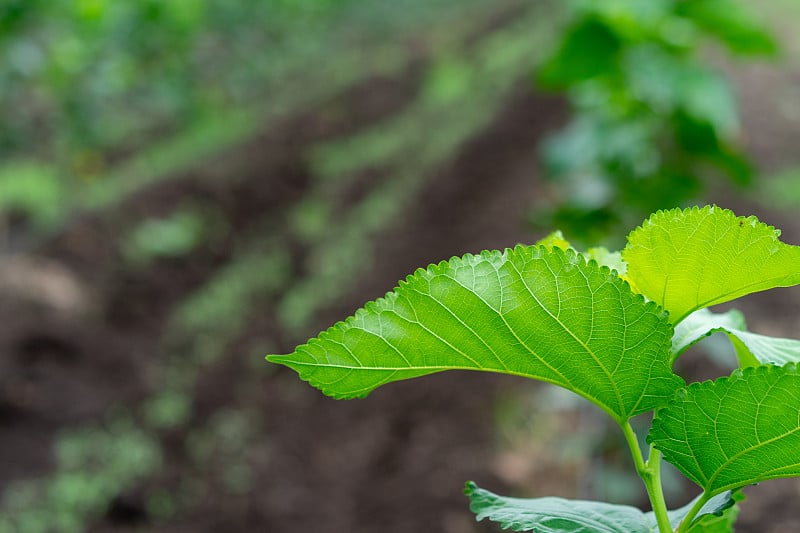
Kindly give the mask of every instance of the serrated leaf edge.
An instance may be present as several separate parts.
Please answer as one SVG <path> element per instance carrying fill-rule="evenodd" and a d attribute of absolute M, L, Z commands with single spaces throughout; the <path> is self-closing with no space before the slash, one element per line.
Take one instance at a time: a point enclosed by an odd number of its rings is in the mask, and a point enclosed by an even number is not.
<path fill-rule="evenodd" d="M 657 410 L 650 430 L 645 441 L 652 445 L 661 452 L 665 460 L 674 465 L 674 456 L 670 451 L 661 449 L 658 445 L 653 442 L 652 435 L 658 424 L 658 413 L 662 410 L 666 410 L 679 401 L 685 399 L 691 391 L 718 386 L 730 381 L 746 380 L 748 375 L 759 372 L 767 373 L 781 371 L 786 372 L 786 375 L 795 374 L 800 374 L 800 363 L 789 363 L 785 365 L 765 364 L 755 367 L 739 368 L 733 371 L 729 376 L 725 376 L 712 380 L 706 380 L 699 382 L 694 382 L 677 391 L 671 401 L 663 407 Z M 723 486 L 708 494 L 710 498 L 728 490 L 737 490 L 747 485 L 781 477 L 781 476 L 760 478 L 753 482 L 747 482 L 742 485 Z M 720 467 L 706 483 L 705 490 L 711 485 L 711 481 L 721 469 Z M 725 464 L 729 464 L 732 458 L 728 458 Z"/>
<path fill-rule="evenodd" d="M 307 342 L 296 347 L 294 353 L 319 343 L 327 336 L 342 328 L 350 328 L 364 314 L 388 310 L 398 296 L 398 292 L 416 279 L 429 280 L 438 275 L 443 275 L 448 269 L 475 265 L 474 260 L 508 261 L 511 253 L 519 254 L 530 253 L 533 259 L 540 259 L 545 255 L 562 255 L 574 266 L 578 260 L 584 266 L 593 266 L 612 283 L 622 282 L 634 299 L 644 305 L 644 309 L 653 313 L 669 327 L 664 342 L 664 349 L 668 351 L 674 331 L 668 319 L 668 312 L 640 293 L 633 290 L 628 280 L 619 275 L 618 271 L 587 257 L 573 248 L 564 249 L 542 245 L 518 245 L 502 250 L 484 250 L 477 254 L 468 253 L 435 263 L 430 264 L 425 268 L 419 268 L 398 282 L 397 286 L 382 297 L 369 301 L 347 318 L 337 322 Z M 333 399 L 351 399 L 365 398 L 369 393 L 392 379 L 394 373 L 362 394 L 340 394 L 320 384 L 314 384 L 304 373 L 299 373 L 299 378 Z M 587 399 L 605 411 L 615 420 L 623 422 L 615 413 L 607 409 L 602 402 L 584 393 L 567 388 L 573 392 Z M 271 354 L 266 356 L 266 360 L 274 363 L 288 364 L 291 354 Z M 563 384 L 514 372 L 506 372 L 508 374 L 552 383 L 563 388 Z M 459 370 L 484 371 L 478 368 L 446 366 L 440 370 Z M 647 391 L 644 387 L 636 405 L 640 404 Z M 292 361 L 296 366 L 302 364 Z"/>

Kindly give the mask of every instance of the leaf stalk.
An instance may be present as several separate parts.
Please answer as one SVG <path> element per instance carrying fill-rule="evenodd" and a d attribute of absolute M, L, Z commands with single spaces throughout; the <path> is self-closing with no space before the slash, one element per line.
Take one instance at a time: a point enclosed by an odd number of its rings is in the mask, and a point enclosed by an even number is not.
<path fill-rule="evenodd" d="M 710 494 L 704 491 L 702 495 L 695 503 L 683 519 L 674 533 L 685 533 L 691 525 L 695 517 L 702 508 L 711 498 Z"/>
<path fill-rule="evenodd" d="M 661 483 L 660 473 L 661 453 L 651 446 L 648 459 L 644 459 L 638 440 L 629 422 L 627 420 L 621 427 L 631 453 L 638 474 L 644 483 L 657 524 L 659 533 L 672 533 L 673 531 L 668 517 L 666 504 Z"/>

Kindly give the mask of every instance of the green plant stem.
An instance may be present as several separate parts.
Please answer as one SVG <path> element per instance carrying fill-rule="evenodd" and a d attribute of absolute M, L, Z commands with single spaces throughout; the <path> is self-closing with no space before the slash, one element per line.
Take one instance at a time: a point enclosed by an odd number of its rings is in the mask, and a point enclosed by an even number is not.
<path fill-rule="evenodd" d="M 629 422 L 626 421 L 621 427 L 631 452 L 637 472 L 644 482 L 658 526 L 659 533 L 672 533 L 672 528 L 669 521 L 666 504 L 663 493 L 660 476 L 660 462 L 661 456 L 660 452 L 651 446 L 648 460 L 644 460 L 638 440 Z"/>
<path fill-rule="evenodd" d="M 683 519 L 678 527 L 675 531 L 677 533 L 685 533 L 689 528 L 697 514 L 710 498 L 708 493 L 704 492 L 702 496 L 692 507 Z"/>

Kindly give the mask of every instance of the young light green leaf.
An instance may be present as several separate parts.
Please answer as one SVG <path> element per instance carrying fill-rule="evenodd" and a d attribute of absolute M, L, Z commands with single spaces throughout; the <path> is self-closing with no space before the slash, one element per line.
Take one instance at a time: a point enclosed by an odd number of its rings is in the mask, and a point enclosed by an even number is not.
<path fill-rule="evenodd" d="M 571 249 L 585 256 L 587 259 L 596 261 L 599 265 L 608 267 L 616 271 L 624 280 L 627 266 L 622 259 L 620 251 L 610 251 L 604 247 L 592 247 L 585 251 L 582 251 L 576 248 L 568 241 L 564 237 L 562 231 L 556 230 L 538 241 L 534 244 L 543 246 L 549 249 L 556 247 L 564 250 Z"/>
<path fill-rule="evenodd" d="M 303 379 L 335 398 L 362 397 L 382 384 L 451 369 L 492 371 L 549 381 L 573 391 L 596 403 L 619 422 L 664 404 L 684 382 L 670 370 L 668 349 L 672 333 L 666 314 L 652 302 L 647 302 L 615 274 L 569 249 L 519 246 L 512 250 L 469 255 L 419 270 L 392 292 L 362 309 L 287 355 L 271 355 L 267 359 L 294 368 Z"/>
<path fill-rule="evenodd" d="M 536 243 L 534 244 L 543 246 L 549 249 L 558 248 L 565 250 L 574 247 L 564 238 L 563 234 L 559 229 L 536 241 Z"/>
<path fill-rule="evenodd" d="M 622 260 L 621 252 L 618 251 L 612 252 L 603 247 L 594 247 L 588 249 L 585 254 L 586 258 L 595 260 L 599 265 L 606 266 L 614 270 L 625 279 L 627 267 L 626 263 Z"/>
<path fill-rule="evenodd" d="M 725 332 L 734 343 L 741 366 L 752 366 L 771 363 L 781 365 L 789 363 L 800 363 L 800 341 L 792 339 L 771 337 L 746 331 L 744 316 L 737 310 L 733 309 L 723 313 L 713 313 L 704 308 L 693 313 L 675 327 L 675 332 L 672 343 L 672 354 L 673 360 L 680 356 L 686 349 L 712 333 Z"/>
<path fill-rule="evenodd" d="M 584 533 L 590 531 L 594 533 L 651 533 L 655 530 L 649 525 L 644 513 L 635 507 L 590 501 L 572 500 L 554 497 L 527 499 L 504 497 L 478 487 L 472 482 L 466 484 L 465 492 L 470 500 L 470 509 L 479 521 L 487 518 L 500 524 L 502 528 L 514 531 L 534 531 L 538 533 Z"/>
<path fill-rule="evenodd" d="M 657 212 L 630 234 L 622 256 L 628 266 L 627 275 L 636 289 L 669 311 L 672 323 L 677 324 L 693 311 L 735 299 L 744 295 L 777 287 L 791 286 L 800 283 L 800 246 L 787 245 L 778 239 L 780 232 L 760 222 L 754 217 L 737 217 L 730 211 L 714 206 L 707 206 L 702 208 L 678 209 Z"/>
<path fill-rule="evenodd" d="M 679 393 L 669 405 L 657 411 L 648 439 L 661 452 L 665 458 L 710 495 L 773 478 L 800 476 L 800 373 L 796 365 L 777 366 L 765 365 L 735 371 L 731 376 L 711 382 L 695 383 Z"/>
<path fill-rule="evenodd" d="M 611 504 L 600 502 L 549 497 L 528 499 L 501 496 L 479 487 L 474 482 L 467 482 L 464 493 L 470 498 L 470 508 L 478 521 L 486 519 L 499 523 L 503 528 L 515 531 L 534 531 L 538 533 L 582 533 L 590 531 L 594 533 L 652 533 L 658 530 L 653 512 L 645 513 L 632 506 Z M 713 533 L 724 533 L 725 529 L 693 529 L 703 524 L 715 524 L 735 503 L 735 497 L 728 491 L 712 499 L 703 506 L 695 518 L 691 531 Z M 676 529 L 699 497 L 685 506 L 668 513 L 670 524 Z"/>

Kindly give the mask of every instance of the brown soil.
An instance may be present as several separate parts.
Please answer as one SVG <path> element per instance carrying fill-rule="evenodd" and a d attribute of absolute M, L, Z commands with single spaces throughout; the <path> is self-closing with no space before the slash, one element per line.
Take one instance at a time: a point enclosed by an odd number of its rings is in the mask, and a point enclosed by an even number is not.
<path fill-rule="evenodd" d="M 284 368 L 266 368 L 254 353 L 290 351 L 297 342 L 351 313 L 365 301 L 382 295 L 416 267 L 456 255 L 536 240 L 524 223 L 528 208 L 542 191 L 534 154 L 540 138 L 565 119 L 564 105 L 559 100 L 533 95 L 523 82 L 487 129 L 461 146 L 456 156 L 436 170 L 403 217 L 374 238 L 375 259 L 354 290 L 315 317 L 307 331 L 292 335 L 280 330 L 275 317 L 276 295 L 266 299 L 222 359 L 203 370 L 195 387 L 190 422 L 159 436 L 166 458 L 165 467 L 151 478 L 110 499 L 113 503 L 91 528 L 96 532 L 145 530 L 165 533 L 237 531 L 356 533 L 430 532 L 463 533 L 494 530 L 488 525 L 475 523 L 460 490 L 469 478 L 500 492 L 511 489 L 492 466 L 496 458 L 494 410 L 498 393 L 532 386 L 512 378 L 465 373 L 448 373 L 385 387 L 363 401 L 337 402 L 324 397 Z M 109 405 L 122 404 L 135 411 L 154 389 L 153 375 L 169 355 L 160 340 L 169 313 L 268 227 L 285 238 L 294 265 L 289 286 L 303 279 L 306 246 L 290 234 L 286 219 L 289 208 L 301 198 L 314 179 L 303 155 L 310 144 L 350 133 L 402 109 L 416 93 L 416 74 L 413 68 L 402 80 L 375 79 L 304 115 L 293 118 L 173 181 L 148 189 L 108 211 L 75 219 L 58 237 L 27 254 L 31 262 L 6 264 L 22 282 L 0 285 L 0 320 L 0 456 L 11 459 L 0 463 L 0 490 L 12 480 L 46 474 L 53 466 L 51 444 L 64 428 L 101 423 Z M 124 230 L 145 217 L 168 212 L 185 203 L 211 206 L 222 214 L 229 229 L 221 239 L 180 259 L 159 261 L 144 269 L 131 269 L 124 261 L 117 243 Z M 229 492 L 221 481 L 223 462 L 200 472 L 185 451 L 189 435 L 225 409 L 257 412 L 255 432 L 244 451 L 252 481 L 244 493 Z M 759 526 L 759 516 L 769 516 L 780 532 L 798 529 L 792 499 L 777 490 L 798 492 L 796 482 L 765 484 L 777 488 L 752 490 L 739 531 L 768 531 Z M 207 476 L 208 491 L 166 522 L 150 517 L 145 504 L 147 494 L 156 490 L 176 491 L 188 475 Z M 800 299 L 760 296 L 746 300 L 746 311 L 773 318 L 784 335 L 796 330 Z M 38 272 L 58 273 L 64 281 L 47 292 L 31 281 Z M 790 219 L 770 219 L 796 240 L 800 230 Z M 537 480 L 537 493 L 548 494 L 547 483 L 559 485 L 557 467 L 548 479 Z M 728 204 L 745 214 L 760 209 L 730 197 Z"/>
<path fill-rule="evenodd" d="M 265 337 L 273 349 L 289 352 L 301 336 L 288 338 L 276 324 L 270 301 L 266 301 L 224 358 L 203 371 L 194 390 L 191 422 L 160 437 L 168 461 L 163 471 L 123 494 L 115 495 L 106 515 L 97 519 L 92 531 L 121 531 L 132 527 L 164 532 L 259 531 L 393 532 L 424 531 L 462 532 L 486 530 L 475 524 L 460 489 L 468 478 L 503 489 L 490 467 L 493 443 L 493 397 L 499 386 L 510 382 L 490 375 L 447 374 L 388 387 L 363 401 L 338 402 L 325 398 L 284 369 L 255 373 L 251 353 Z M 109 210 L 73 220 L 59 236 L 28 254 L 37 265 L 54 265 L 78 291 L 82 305 L 56 306 L 52 294 L 35 296 L 12 287 L 0 310 L 5 326 L 0 334 L 0 454 L 15 460 L 0 463 L 0 488 L 15 479 L 46 474 L 53 466 L 51 446 L 56 435 L 65 428 L 101 423 L 109 405 L 124 405 L 134 410 L 153 392 L 152 375 L 167 356 L 159 340 L 167 317 L 179 302 L 226 264 L 241 246 L 254 241 L 265 226 L 285 232 L 288 208 L 300 199 L 312 180 L 303 155 L 310 144 L 352 132 L 402 108 L 415 94 L 414 72 L 402 80 L 373 80 L 309 113 L 296 117 L 184 176 L 142 192 Z M 537 189 L 535 147 L 541 136 L 565 116 L 561 102 L 532 95 L 523 83 L 489 127 L 461 147 L 456 157 L 435 172 L 405 215 L 375 239 L 375 260 L 354 291 L 317 316 L 307 336 L 352 312 L 365 301 L 383 294 L 414 268 L 455 255 L 533 240 L 523 221 Z M 185 452 L 188 435 L 222 409 L 246 409 L 260 414 L 258 432 L 247 450 L 253 482 L 245 494 L 233 494 L 211 481 L 209 492 L 165 523 L 152 520 L 144 504 L 148 491 L 177 488 L 186 472 L 196 468 Z M 188 204 L 214 206 L 230 227 L 224 238 L 181 259 L 158 261 L 144 269 L 130 269 L 119 250 L 119 237 L 138 220 Z M 286 236 L 294 263 L 293 282 L 303 277 L 304 245 Z"/>

